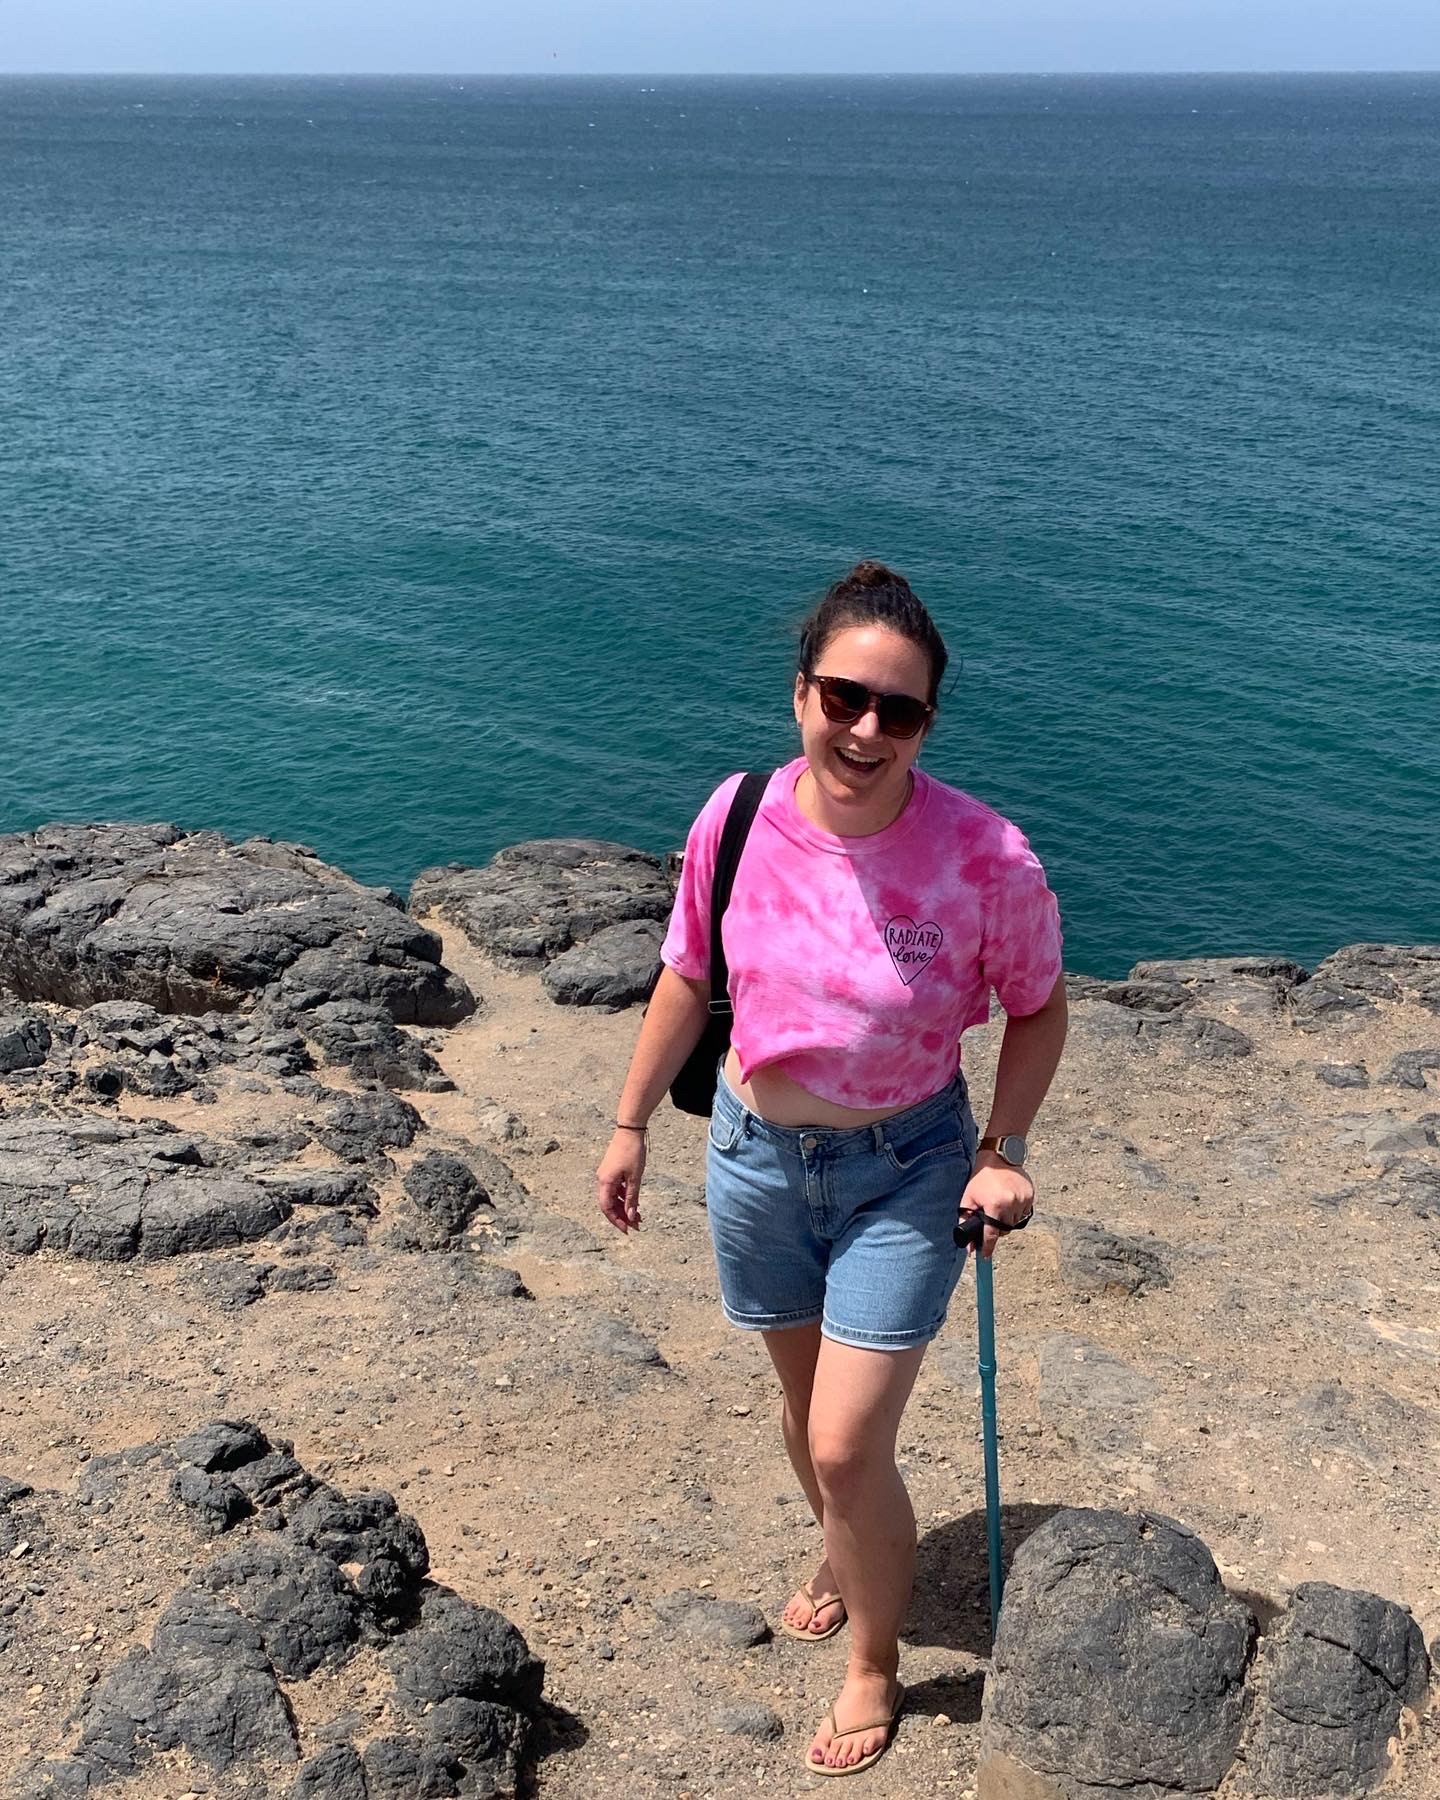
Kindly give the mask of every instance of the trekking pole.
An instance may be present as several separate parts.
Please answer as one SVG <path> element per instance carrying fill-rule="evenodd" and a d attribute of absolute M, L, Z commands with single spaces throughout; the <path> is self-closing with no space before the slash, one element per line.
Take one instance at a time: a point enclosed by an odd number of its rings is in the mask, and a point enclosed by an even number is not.
<path fill-rule="evenodd" d="M 975 1251 L 978 1340 L 978 1369 L 981 1387 L 987 1541 L 992 1641 L 997 1630 L 1003 1592 L 1003 1580 L 995 1375 L 996 1365 L 992 1260 L 977 1254 L 987 1222 L 1002 1231 L 1024 1227 L 1007 1227 L 978 1210 L 963 1215 L 954 1232 L 955 1242 Z"/>

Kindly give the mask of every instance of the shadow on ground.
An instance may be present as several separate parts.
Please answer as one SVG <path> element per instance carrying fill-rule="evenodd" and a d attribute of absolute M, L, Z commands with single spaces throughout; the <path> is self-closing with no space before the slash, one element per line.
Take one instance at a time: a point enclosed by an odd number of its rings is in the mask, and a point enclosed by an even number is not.
<path fill-rule="evenodd" d="M 554 1702 L 543 1700 L 535 1715 L 535 1723 L 528 1753 L 528 1780 L 523 1789 L 528 1796 L 539 1792 L 539 1765 L 549 1757 L 574 1752 L 587 1742 L 590 1734 L 586 1726 L 578 1716 Z"/>
<path fill-rule="evenodd" d="M 992 1649 L 985 1512 L 979 1508 L 933 1528 L 919 1539 L 915 1595 L 902 1636 L 907 1642 L 941 1646 L 988 1658 Z M 1012 1558 L 1021 1544 L 1062 1507 L 1029 1503 L 1001 1506 L 1003 1567 L 1007 1575 Z"/>

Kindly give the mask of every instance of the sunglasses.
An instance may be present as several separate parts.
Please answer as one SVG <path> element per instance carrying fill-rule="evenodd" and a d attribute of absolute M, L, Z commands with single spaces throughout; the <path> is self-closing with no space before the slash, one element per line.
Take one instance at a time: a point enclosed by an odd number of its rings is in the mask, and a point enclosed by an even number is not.
<path fill-rule="evenodd" d="M 873 708 L 881 732 L 888 737 L 904 740 L 914 737 L 934 714 L 935 706 L 910 695 L 876 693 L 858 681 L 836 676 L 813 675 L 806 678 L 818 689 L 823 715 L 833 723 L 853 724 Z"/>

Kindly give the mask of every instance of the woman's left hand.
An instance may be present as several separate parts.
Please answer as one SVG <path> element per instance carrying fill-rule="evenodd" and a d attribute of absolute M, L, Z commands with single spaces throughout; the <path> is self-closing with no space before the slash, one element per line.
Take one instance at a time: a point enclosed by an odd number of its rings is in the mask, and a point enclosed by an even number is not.
<path fill-rule="evenodd" d="M 980 1211 L 1012 1228 L 1028 1219 L 1034 1208 L 1034 1186 L 1028 1174 L 1022 1169 L 1015 1168 L 991 1151 L 982 1151 L 977 1159 L 975 1170 L 961 1197 L 959 1208 L 961 1214 Z M 990 1258 L 1004 1233 L 987 1223 L 979 1250 L 981 1257 Z"/>

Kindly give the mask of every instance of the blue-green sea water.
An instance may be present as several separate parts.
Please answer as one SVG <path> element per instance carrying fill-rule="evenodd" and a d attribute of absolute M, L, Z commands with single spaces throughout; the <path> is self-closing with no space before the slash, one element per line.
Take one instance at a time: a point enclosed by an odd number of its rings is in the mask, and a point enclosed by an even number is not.
<path fill-rule="evenodd" d="M 1440 938 L 1440 77 L 1369 78 L 349 80 L 7 79 L 0 98 L 0 831 L 60 818 L 150 818 L 297 838 L 366 879 L 404 886 L 419 868 L 536 835 L 587 833 L 669 848 L 720 776 L 791 754 L 789 627 L 812 595 L 860 554 L 892 560 L 928 599 L 963 666 L 925 760 L 1026 827 L 1063 901 L 1070 966 L 1113 974 L 1144 955 L 1267 951 L 1313 959 L 1355 938 Z"/>

